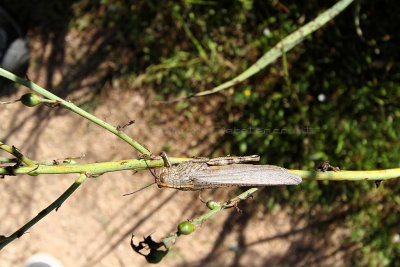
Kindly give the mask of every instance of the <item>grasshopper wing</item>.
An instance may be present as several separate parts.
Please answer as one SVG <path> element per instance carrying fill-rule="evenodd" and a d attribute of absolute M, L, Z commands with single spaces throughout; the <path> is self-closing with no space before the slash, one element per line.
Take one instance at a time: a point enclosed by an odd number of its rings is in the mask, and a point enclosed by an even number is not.
<path fill-rule="evenodd" d="M 213 166 L 201 171 L 191 173 L 189 179 L 193 183 L 194 189 L 221 187 L 234 186 L 266 186 L 289 185 L 296 185 L 302 182 L 301 177 L 288 170 L 287 169 L 271 165 L 262 165 L 240 164 L 231 164 L 233 165 L 219 166 Z"/>

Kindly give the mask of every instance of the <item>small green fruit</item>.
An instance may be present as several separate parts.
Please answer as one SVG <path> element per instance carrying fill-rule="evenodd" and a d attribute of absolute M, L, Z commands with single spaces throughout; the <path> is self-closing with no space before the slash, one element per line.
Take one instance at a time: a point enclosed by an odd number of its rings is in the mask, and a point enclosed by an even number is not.
<path fill-rule="evenodd" d="M 37 95 L 33 93 L 26 93 L 28 94 L 24 94 L 20 99 L 23 104 L 29 107 L 33 107 L 41 103 L 40 100 L 41 98 Z"/>
<path fill-rule="evenodd" d="M 181 234 L 188 235 L 194 231 L 194 225 L 192 223 L 188 222 L 183 222 L 178 225 L 178 233 Z"/>
<path fill-rule="evenodd" d="M 211 210 L 213 210 L 220 207 L 220 204 L 218 202 L 211 200 L 207 202 L 207 207 Z"/>
<path fill-rule="evenodd" d="M 163 251 L 161 250 L 151 249 L 150 253 L 146 256 L 146 259 L 148 263 L 159 263 L 167 253 L 168 251 L 169 250 Z"/>

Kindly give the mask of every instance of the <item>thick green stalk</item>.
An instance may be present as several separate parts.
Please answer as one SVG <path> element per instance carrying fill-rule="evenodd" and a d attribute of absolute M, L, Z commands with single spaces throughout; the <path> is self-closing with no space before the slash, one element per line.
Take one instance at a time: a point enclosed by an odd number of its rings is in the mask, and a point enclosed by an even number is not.
<path fill-rule="evenodd" d="M 5 175 L 28 174 L 32 175 L 45 174 L 58 174 L 79 173 L 83 172 L 93 174 L 97 174 L 116 171 L 127 170 L 142 170 L 150 167 L 151 168 L 161 167 L 164 166 L 163 160 L 155 160 L 133 159 L 127 159 L 129 160 L 124 160 L 112 162 L 106 162 L 86 164 L 73 164 L 51 165 L 36 165 L 32 167 L 22 167 L 12 168 L 12 174 L 10 168 L 0 168 L 0 175 Z M 169 158 L 172 164 L 179 163 L 186 160 L 192 160 L 189 158 Z"/>

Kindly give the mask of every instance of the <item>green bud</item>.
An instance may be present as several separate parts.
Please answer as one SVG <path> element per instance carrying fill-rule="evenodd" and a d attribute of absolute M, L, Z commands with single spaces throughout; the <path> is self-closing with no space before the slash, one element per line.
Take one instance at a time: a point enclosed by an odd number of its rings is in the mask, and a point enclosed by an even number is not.
<path fill-rule="evenodd" d="M 194 225 L 190 222 L 183 222 L 178 225 L 178 233 L 181 234 L 188 235 L 194 231 Z"/>
<path fill-rule="evenodd" d="M 22 96 L 21 99 L 20 99 L 23 104 L 29 107 L 33 107 L 41 103 L 40 99 L 42 99 L 39 96 L 33 93 L 27 93 Z"/>
<path fill-rule="evenodd" d="M 168 251 L 169 250 L 163 251 L 161 250 L 151 249 L 150 253 L 146 256 L 146 259 L 148 263 L 159 263 L 167 253 Z"/>
<path fill-rule="evenodd" d="M 207 202 L 207 207 L 211 210 L 213 210 L 220 207 L 220 204 L 218 202 L 211 200 Z"/>

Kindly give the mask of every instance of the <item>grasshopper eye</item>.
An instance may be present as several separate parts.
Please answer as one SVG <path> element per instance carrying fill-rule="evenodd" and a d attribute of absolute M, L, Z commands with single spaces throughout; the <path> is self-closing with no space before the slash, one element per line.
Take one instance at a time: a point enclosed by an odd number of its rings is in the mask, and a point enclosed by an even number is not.
<path fill-rule="evenodd" d="M 159 180 L 161 183 L 165 183 L 167 179 L 167 169 L 162 169 L 159 174 Z"/>

